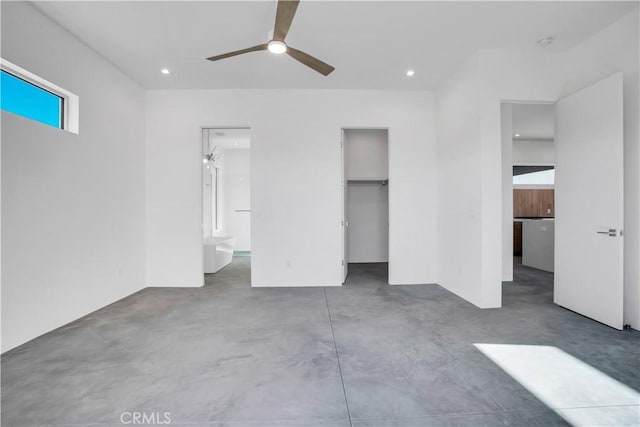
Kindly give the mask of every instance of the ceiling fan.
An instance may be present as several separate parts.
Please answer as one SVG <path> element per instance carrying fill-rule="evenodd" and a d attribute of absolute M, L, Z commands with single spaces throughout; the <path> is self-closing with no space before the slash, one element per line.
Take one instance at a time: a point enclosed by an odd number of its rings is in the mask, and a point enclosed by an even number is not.
<path fill-rule="evenodd" d="M 206 58 L 206 60 L 215 61 L 247 53 L 251 52 L 267 50 L 273 53 L 278 54 L 286 53 L 296 60 L 325 76 L 329 75 L 335 68 L 304 52 L 289 46 L 284 41 L 296 12 L 300 0 L 278 0 L 275 24 L 273 35 L 273 39 L 266 43 L 244 49 Z"/>

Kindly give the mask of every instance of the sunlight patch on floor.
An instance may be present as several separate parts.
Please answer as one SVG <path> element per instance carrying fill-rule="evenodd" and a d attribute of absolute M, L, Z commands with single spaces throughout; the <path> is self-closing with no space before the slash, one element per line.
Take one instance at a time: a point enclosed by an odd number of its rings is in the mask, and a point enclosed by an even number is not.
<path fill-rule="evenodd" d="M 556 347 L 550 346 L 476 343 L 474 346 L 545 404 L 571 424 L 577 426 L 640 426 L 640 394 L 636 391 Z"/>

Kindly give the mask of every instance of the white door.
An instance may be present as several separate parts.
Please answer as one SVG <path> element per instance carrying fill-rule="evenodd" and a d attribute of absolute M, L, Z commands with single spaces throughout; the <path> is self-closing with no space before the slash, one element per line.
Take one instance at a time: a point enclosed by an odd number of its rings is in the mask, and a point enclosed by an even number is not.
<path fill-rule="evenodd" d="M 623 241 L 621 228 L 623 224 L 623 106 L 622 73 L 617 73 L 558 101 L 556 109 L 555 155 L 556 169 L 555 193 L 556 225 L 554 302 L 559 305 L 617 329 L 623 329 Z"/>
<path fill-rule="evenodd" d="M 348 189 L 347 180 L 345 150 L 345 134 L 344 130 L 341 130 L 341 170 L 342 174 L 341 178 L 342 200 L 342 220 L 341 220 L 343 236 L 342 271 L 343 276 L 342 279 L 342 283 L 344 283 L 348 274 L 348 262 L 347 258 L 348 252 L 348 237 L 347 204 Z"/>

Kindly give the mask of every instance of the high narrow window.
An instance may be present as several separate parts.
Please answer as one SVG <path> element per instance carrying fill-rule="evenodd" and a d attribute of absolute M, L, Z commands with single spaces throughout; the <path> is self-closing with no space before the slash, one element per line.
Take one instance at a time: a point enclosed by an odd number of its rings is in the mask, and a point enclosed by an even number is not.
<path fill-rule="evenodd" d="M 44 124 L 76 134 L 79 134 L 79 97 L 73 93 L 3 58 L 0 58 L 0 109 L 13 113 Z"/>
<path fill-rule="evenodd" d="M 539 171 L 513 176 L 513 184 L 518 185 L 526 184 L 531 185 L 553 185 L 555 180 L 555 169 L 551 169 L 547 170 Z"/>
<path fill-rule="evenodd" d="M 2 69 L 0 84 L 0 105 L 1 109 L 60 129 L 64 128 L 64 98 L 3 70 Z"/>

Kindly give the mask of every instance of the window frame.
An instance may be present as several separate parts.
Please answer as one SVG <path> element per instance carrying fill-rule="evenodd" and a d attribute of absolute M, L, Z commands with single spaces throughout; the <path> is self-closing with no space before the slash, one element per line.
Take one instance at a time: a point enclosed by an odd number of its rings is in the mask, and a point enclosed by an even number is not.
<path fill-rule="evenodd" d="M 548 169 L 538 171 L 530 172 L 524 174 L 518 175 L 512 175 L 512 184 L 515 186 L 548 186 L 553 187 L 555 184 L 555 173 L 556 171 L 555 166 Z M 516 177 L 522 177 L 529 176 L 533 174 L 549 173 L 550 171 L 553 175 L 553 182 L 549 183 L 550 182 L 516 182 Z"/>
<path fill-rule="evenodd" d="M 13 78 L 22 82 L 27 85 L 34 87 L 40 91 L 45 92 L 55 97 L 59 100 L 58 113 L 58 124 L 54 126 L 54 125 L 32 117 L 25 116 L 25 117 L 33 120 L 38 121 L 56 128 L 59 129 L 65 130 L 65 111 L 66 99 L 59 95 L 33 83 L 27 80 L 4 69 L 0 69 L 0 73 L 4 73 L 9 76 L 13 77 Z M 15 114 L 21 115 L 19 112 Z"/>
<path fill-rule="evenodd" d="M 79 97 L 71 92 L 56 85 L 0 57 L 0 70 L 1 70 L 27 83 L 61 98 L 61 127 L 57 128 L 61 130 L 77 134 L 79 133 Z"/>

